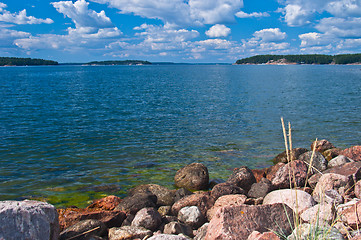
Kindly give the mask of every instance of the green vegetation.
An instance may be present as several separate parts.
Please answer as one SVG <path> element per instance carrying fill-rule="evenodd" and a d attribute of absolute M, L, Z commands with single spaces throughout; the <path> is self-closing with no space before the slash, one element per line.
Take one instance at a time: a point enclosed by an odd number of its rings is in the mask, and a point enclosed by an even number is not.
<path fill-rule="evenodd" d="M 49 60 L 37 59 L 25 58 L 7 57 L 0 57 L 0 66 L 23 66 L 50 65 L 58 65 L 58 62 Z"/>
<path fill-rule="evenodd" d="M 352 54 L 334 55 L 336 56 L 328 55 L 313 54 L 309 55 L 259 55 L 247 58 L 241 59 L 236 61 L 236 64 L 262 64 L 276 62 L 284 59 L 286 63 L 309 64 L 329 64 L 333 63 L 336 64 L 344 64 L 361 63 L 361 54 Z"/>
<path fill-rule="evenodd" d="M 126 60 L 122 61 L 95 61 L 87 63 L 87 65 L 151 65 L 152 63 L 147 61 L 135 60 Z"/>

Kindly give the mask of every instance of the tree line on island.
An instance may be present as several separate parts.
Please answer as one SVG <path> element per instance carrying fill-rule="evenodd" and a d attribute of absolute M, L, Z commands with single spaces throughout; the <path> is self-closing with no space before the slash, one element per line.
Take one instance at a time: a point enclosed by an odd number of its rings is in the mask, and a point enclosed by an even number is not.
<path fill-rule="evenodd" d="M 0 57 L 0 66 L 29 66 L 48 65 L 58 65 L 58 62 L 50 60 L 37 59 L 27 58 L 8 57 Z"/>
<path fill-rule="evenodd" d="M 308 64 L 350 64 L 361 63 L 361 54 L 343 54 L 337 55 L 331 56 L 333 55 L 311 54 L 306 55 L 258 55 L 247 58 L 241 59 L 236 61 L 236 64 L 264 64 L 281 63 Z"/>

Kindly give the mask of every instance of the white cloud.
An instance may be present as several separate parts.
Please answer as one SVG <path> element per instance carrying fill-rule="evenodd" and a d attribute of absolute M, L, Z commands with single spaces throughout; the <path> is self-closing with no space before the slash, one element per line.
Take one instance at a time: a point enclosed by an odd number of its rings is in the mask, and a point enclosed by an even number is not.
<path fill-rule="evenodd" d="M 256 31 L 253 35 L 257 40 L 261 40 L 263 42 L 268 42 L 281 41 L 285 39 L 287 35 L 286 34 L 285 32 L 280 32 L 282 31 L 278 28 L 268 28 L 270 29 L 265 29 L 258 31 Z"/>
<path fill-rule="evenodd" d="M 286 6 L 284 10 L 285 12 L 285 20 L 289 26 L 301 26 L 311 22 L 309 20 L 311 17 L 315 12 L 315 10 L 314 9 L 304 8 L 303 6 L 295 4 L 290 4 Z"/>
<path fill-rule="evenodd" d="M 264 17 L 268 17 L 270 16 L 269 13 L 265 12 L 260 12 L 246 13 L 242 11 L 240 11 L 235 14 L 237 16 L 235 17 L 242 18 L 253 18 L 253 17 L 257 18 Z"/>
<path fill-rule="evenodd" d="M 328 18 L 325 18 L 320 20 L 319 24 L 317 24 L 315 28 L 319 31 L 336 37 L 343 37 L 347 38 L 354 37 L 361 37 L 361 18 L 341 18 L 332 17 Z"/>
<path fill-rule="evenodd" d="M 208 37 L 215 38 L 222 37 L 226 37 L 231 33 L 231 29 L 227 27 L 224 25 L 217 24 L 213 26 L 212 26 L 209 30 L 205 32 Z"/>
<path fill-rule="evenodd" d="M 132 14 L 151 19 L 160 19 L 166 24 L 174 24 L 180 26 L 188 26 L 208 24 L 212 24 L 234 22 L 234 16 L 243 6 L 243 0 L 191 0 L 187 1 L 181 0 L 149 0 L 145 1 L 133 0 L 91 0 L 91 1 L 103 4 L 107 4 L 111 7 L 119 9 L 121 14 Z"/>
<path fill-rule="evenodd" d="M 351 17 L 349 16 L 356 17 L 360 17 L 361 15 L 361 0 L 341 0 L 337 1 L 332 1 L 326 5 L 326 10 L 332 14 L 337 17 Z"/>
<path fill-rule="evenodd" d="M 359 49 L 361 46 L 361 38 L 357 38 L 359 39 L 347 39 L 340 42 L 336 47 L 340 50 L 351 49 L 355 49 L 359 54 Z"/>
<path fill-rule="evenodd" d="M 305 47 L 322 46 L 329 45 L 333 40 L 333 38 L 331 38 L 323 34 L 322 34 L 315 32 L 309 32 L 311 33 L 307 33 L 299 35 L 300 40 L 301 38 L 301 43 L 300 47 Z"/>
<path fill-rule="evenodd" d="M 6 10 L 7 6 L 6 4 L 0 2 L 0 22 L 14 23 L 17 24 L 40 24 L 44 23 L 49 24 L 53 23 L 53 20 L 49 18 L 43 19 L 39 19 L 32 16 L 27 16 L 27 14 L 26 9 L 23 10 L 17 13 L 12 13 Z"/>
<path fill-rule="evenodd" d="M 55 7 L 57 11 L 72 19 L 75 24 L 77 28 L 80 27 L 109 28 L 114 26 L 109 18 L 108 18 L 103 10 L 98 13 L 93 10 L 88 9 L 89 4 L 84 0 L 79 0 L 74 3 L 72 1 L 68 1 L 52 2 L 51 4 Z"/>

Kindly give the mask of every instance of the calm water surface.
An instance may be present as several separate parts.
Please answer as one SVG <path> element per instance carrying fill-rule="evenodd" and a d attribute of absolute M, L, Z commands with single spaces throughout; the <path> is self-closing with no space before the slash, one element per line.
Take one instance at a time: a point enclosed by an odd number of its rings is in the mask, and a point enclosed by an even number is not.
<path fill-rule="evenodd" d="M 58 206 L 76 205 L 83 206 L 90 200 L 109 194 L 123 195 L 129 188 L 138 184 L 156 183 L 173 188 L 173 176 L 180 167 L 195 161 L 203 163 L 209 168 L 211 178 L 227 178 L 233 168 L 245 165 L 253 168 L 270 166 L 272 158 L 284 149 L 280 119 L 281 115 L 293 125 L 293 147 L 309 147 L 315 138 L 326 138 L 340 148 L 361 144 L 361 71 L 360 66 L 176 66 L 90 66 L 18 67 L 0 67 L 0 200 L 30 198 L 45 199 Z"/>

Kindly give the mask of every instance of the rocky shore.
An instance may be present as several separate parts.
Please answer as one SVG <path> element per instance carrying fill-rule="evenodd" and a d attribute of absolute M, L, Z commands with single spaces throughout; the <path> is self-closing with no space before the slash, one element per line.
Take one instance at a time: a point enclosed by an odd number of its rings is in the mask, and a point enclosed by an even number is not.
<path fill-rule="evenodd" d="M 109 196 L 94 202 L 84 209 L 77 208 L 57 209 L 47 203 L 27 200 L 23 201 L 0 201 L 0 239 L 89 239 L 98 239 L 121 240 L 125 239 L 174 240 L 184 240 L 188 239 L 203 240 L 223 239 L 246 240 L 277 239 L 361 239 L 361 234 L 358 230 L 361 223 L 361 146 L 355 146 L 345 149 L 338 149 L 325 139 L 311 144 L 311 149 L 301 148 L 292 149 L 289 153 L 283 152 L 274 158 L 274 166 L 264 169 L 250 169 L 244 165 L 234 169 L 227 181 L 209 179 L 207 167 L 200 163 L 193 163 L 184 167 L 176 172 L 174 179 L 177 190 L 172 190 L 156 184 L 141 185 L 130 190 L 127 197 L 122 199 L 116 196 Z"/>

